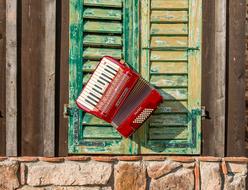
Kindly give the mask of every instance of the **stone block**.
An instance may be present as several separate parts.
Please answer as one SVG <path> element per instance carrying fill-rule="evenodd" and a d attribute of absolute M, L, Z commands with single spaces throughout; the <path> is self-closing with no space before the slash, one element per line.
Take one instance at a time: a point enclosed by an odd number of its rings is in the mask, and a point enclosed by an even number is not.
<path fill-rule="evenodd" d="M 246 180 L 247 176 L 245 175 L 239 174 L 231 175 L 229 174 L 225 176 L 225 179 L 224 190 L 244 190 L 248 189 L 246 187 Z"/>
<path fill-rule="evenodd" d="M 220 163 L 218 162 L 200 162 L 200 170 L 201 188 L 203 190 L 221 190 L 222 186 L 223 180 L 222 180 Z"/>
<path fill-rule="evenodd" d="M 26 176 L 27 180 L 27 184 L 31 186 L 42 186 L 49 185 L 66 186 L 75 185 L 73 186 L 80 185 L 106 185 L 108 182 L 112 173 L 113 168 L 111 163 L 99 162 L 92 161 L 86 162 L 81 162 L 65 161 L 67 162 L 59 163 L 42 162 L 32 163 L 26 163 L 27 170 L 27 174 Z"/>
<path fill-rule="evenodd" d="M 182 165 L 182 163 L 176 162 L 170 160 L 166 160 L 162 162 L 159 161 L 147 162 L 147 170 L 148 176 L 155 179 L 160 177 L 169 173 L 177 168 L 181 167 Z"/>
<path fill-rule="evenodd" d="M 166 175 L 158 179 L 152 179 L 151 182 L 150 186 L 150 190 L 190 190 L 194 190 L 194 174 L 193 170 L 185 168 L 180 168 L 182 169 L 177 170 Z"/>
<path fill-rule="evenodd" d="M 19 183 L 17 175 L 18 170 L 19 166 L 17 162 L 15 161 L 6 160 L 1 162 L 0 163 L 0 190 L 13 190 L 19 187 Z"/>
<path fill-rule="evenodd" d="M 116 190 L 145 190 L 146 188 L 146 171 L 144 165 L 143 166 L 142 162 L 120 162 L 115 166 L 114 177 L 115 177 L 114 188 Z"/>
<path fill-rule="evenodd" d="M 239 173 L 243 174 L 243 175 L 247 173 L 247 164 L 245 163 L 227 162 L 226 164 L 227 166 L 228 173 Z"/>

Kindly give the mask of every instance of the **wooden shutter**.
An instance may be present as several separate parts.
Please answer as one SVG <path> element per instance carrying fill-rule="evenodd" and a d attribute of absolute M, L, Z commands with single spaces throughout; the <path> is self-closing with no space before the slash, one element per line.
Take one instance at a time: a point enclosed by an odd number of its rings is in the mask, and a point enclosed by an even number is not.
<path fill-rule="evenodd" d="M 141 71 L 142 75 L 160 90 L 164 98 L 164 102 L 156 112 L 149 120 L 144 128 L 141 129 L 141 154 L 159 153 L 180 154 L 200 154 L 200 139 L 201 87 L 201 0 L 142 0 L 141 5 L 141 23 L 142 27 L 141 32 Z"/>
<path fill-rule="evenodd" d="M 133 144 L 135 144 L 129 139 L 123 139 L 115 129 L 109 124 L 89 114 L 80 111 L 75 104 L 75 100 L 79 94 L 82 88 L 82 84 L 86 83 L 101 57 L 105 55 L 109 55 L 119 59 L 124 59 L 128 62 L 135 68 L 137 67 L 137 57 L 138 48 L 132 44 L 137 44 L 137 38 L 135 35 L 138 29 L 136 13 L 138 1 L 124 0 L 71 0 L 70 3 L 70 89 L 69 120 L 69 153 L 105 153 L 128 154 L 137 152 Z"/>

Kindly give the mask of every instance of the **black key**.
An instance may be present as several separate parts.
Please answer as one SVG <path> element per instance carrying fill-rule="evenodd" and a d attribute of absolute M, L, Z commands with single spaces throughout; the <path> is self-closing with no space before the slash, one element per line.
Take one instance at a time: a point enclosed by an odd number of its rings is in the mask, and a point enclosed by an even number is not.
<path fill-rule="evenodd" d="M 101 87 L 96 84 L 94 86 L 101 90 L 103 90 Z"/>
<path fill-rule="evenodd" d="M 107 67 L 116 72 L 118 71 L 108 65 L 106 65 Z"/>
<path fill-rule="evenodd" d="M 115 76 L 115 74 L 111 71 L 106 68 L 104 70 L 111 74 Z"/>
<path fill-rule="evenodd" d="M 100 76 L 99 78 L 106 82 L 108 85 L 109 83 L 107 80 Z"/>
<path fill-rule="evenodd" d="M 96 100 L 89 96 L 86 97 L 89 98 L 89 99 L 97 104 L 98 102 Z"/>
<path fill-rule="evenodd" d="M 101 74 L 110 80 L 109 82 L 111 82 L 112 79 L 108 76 L 105 74 L 103 73 Z"/>
<path fill-rule="evenodd" d="M 90 92 L 89 94 L 94 97 L 98 100 L 100 100 L 96 95 Z"/>
<path fill-rule="evenodd" d="M 93 90 L 101 95 L 103 95 L 101 92 L 94 88 L 93 89 Z"/>
<path fill-rule="evenodd" d="M 95 107 L 97 105 L 93 103 L 87 99 L 85 99 L 85 101 Z"/>
<path fill-rule="evenodd" d="M 98 82 L 105 86 L 105 82 L 104 84 L 101 80 L 97 79 L 97 83 Z"/>

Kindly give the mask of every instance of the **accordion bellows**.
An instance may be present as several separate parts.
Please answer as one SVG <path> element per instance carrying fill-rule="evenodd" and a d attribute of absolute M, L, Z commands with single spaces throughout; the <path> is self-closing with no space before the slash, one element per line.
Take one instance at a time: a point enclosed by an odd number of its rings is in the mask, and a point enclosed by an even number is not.
<path fill-rule="evenodd" d="M 134 133 L 146 120 L 158 106 L 162 101 L 162 97 L 155 88 L 148 83 L 143 78 L 124 63 L 122 63 L 112 57 L 104 56 L 101 60 L 91 77 L 84 87 L 76 101 L 79 108 L 100 118 L 111 124 L 115 127 L 122 136 L 128 137 Z"/>

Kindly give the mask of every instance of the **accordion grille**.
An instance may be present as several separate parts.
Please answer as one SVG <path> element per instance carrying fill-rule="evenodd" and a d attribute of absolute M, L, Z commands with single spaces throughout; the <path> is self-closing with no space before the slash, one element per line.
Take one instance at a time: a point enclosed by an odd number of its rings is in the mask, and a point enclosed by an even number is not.
<path fill-rule="evenodd" d="M 152 89 L 152 88 L 144 79 L 140 78 L 137 82 L 133 88 L 130 93 L 124 101 L 124 102 L 113 119 L 113 121 L 112 121 L 115 125 L 119 126 L 122 122 L 124 120 L 136 109 L 149 94 Z"/>

